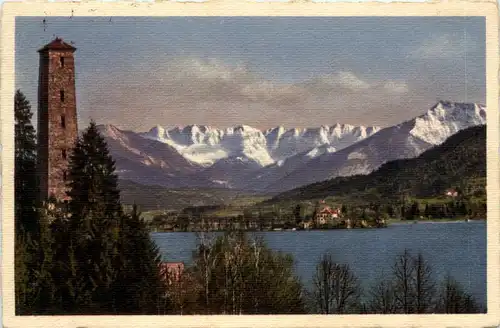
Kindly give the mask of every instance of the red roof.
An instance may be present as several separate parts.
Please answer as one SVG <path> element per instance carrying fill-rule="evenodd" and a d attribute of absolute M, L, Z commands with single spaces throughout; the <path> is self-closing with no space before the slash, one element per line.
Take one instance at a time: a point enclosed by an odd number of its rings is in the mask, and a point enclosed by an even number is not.
<path fill-rule="evenodd" d="M 69 44 L 65 42 L 60 38 L 56 38 L 51 42 L 43 47 L 37 52 L 42 52 L 50 50 L 69 50 L 73 52 L 77 49 L 76 48 Z"/>
<path fill-rule="evenodd" d="M 329 207 L 327 207 L 323 209 L 319 212 L 321 213 L 336 214 L 340 213 L 338 209 L 333 210 Z"/>

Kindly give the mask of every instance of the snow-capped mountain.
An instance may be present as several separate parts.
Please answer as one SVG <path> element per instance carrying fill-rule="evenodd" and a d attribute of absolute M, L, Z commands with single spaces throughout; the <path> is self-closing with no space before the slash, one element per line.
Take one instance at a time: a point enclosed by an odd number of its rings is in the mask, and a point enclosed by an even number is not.
<path fill-rule="evenodd" d="M 422 115 L 398 125 L 386 128 L 371 136 L 337 152 L 324 153 L 314 158 L 302 165 L 287 173 L 284 178 L 276 180 L 264 188 L 269 191 L 283 191 L 295 188 L 307 184 L 329 179 L 339 176 L 347 176 L 359 174 L 367 174 L 376 169 L 385 162 L 397 159 L 416 157 L 426 150 L 445 141 L 450 136 L 465 128 L 479 125 L 486 124 L 486 109 L 483 105 L 445 102 L 440 102 Z M 273 180 L 267 176 L 268 181 Z"/>
<path fill-rule="evenodd" d="M 274 164 L 285 159 L 306 151 L 311 151 L 316 147 L 322 146 L 337 150 L 344 148 L 377 132 L 380 128 L 336 124 L 332 126 L 323 126 L 318 128 L 292 129 L 287 130 L 280 126 L 263 132 L 247 125 L 242 125 L 225 129 L 219 129 L 206 126 L 191 125 L 186 127 L 167 130 L 160 126 L 156 126 L 142 136 L 149 139 L 157 140 L 173 147 L 186 159 L 204 166 L 210 166 L 222 159 L 238 157 L 257 163 L 262 167 Z"/>
<path fill-rule="evenodd" d="M 130 131 L 123 131 L 112 125 L 100 125 L 98 128 L 101 134 L 105 138 L 111 154 L 116 163 L 116 172 L 121 179 L 126 179 L 147 185 L 151 184 L 172 187 L 190 186 L 213 187 L 217 185 L 194 175 L 204 169 L 198 165 L 187 160 L 178 153 L 177 150 L 167 144 L 152 140 L 146 139 L 134 132 Z"/>
<path fill-rule="evenodd" d="M 486 109 L 483 105 L 440 102 L 433 107 L 414 119 L 386 128 L 356 126 L 339 124 L 303 129 L 287 129 L 281 126 L 264 131 L 245 125 L 223 129 L 193 125 L 182 128 L 166 129 L 158 125 L 145 133 L 123 131 L 111 125 L 99 126 L 109 145 L 111 154 L 115 160 L 120 177 L 144 184 L 156 184 L 172 187 L 211 187 L 261 191 L 278 192 L 335 177 L 369 173 L 384 163 L 391 160 L 416 157 L 429 148 L 440 144 L 452 135 L 465 128 L 486 123 Z"/>
<path fill-rule="evenodd" d="M 355 126 L 347 124 L 336 124 L 332 126 L 322 126 L 318 128 L 294 129 L 287 130 L 281 126 L 273 129 L 267 130 L 265 134 L 270 154 L 276 162 L 280 161 L 306 151 L 312 150 L 314 147 L 325 146 L 338 150 L 342 149 L 375 133 L 381 129 L 378 127 L 373 127 Z"/>
<path fill-rule="evenodd" d="M 143 137 L 159 141 L 169 145 L 176 149 L 182 156 L 191 161 L 204 166 L 211 166 L 219 160 L 232 157 L 243 157 L 259 163 L 262 167 L 274 163 L 273 159 L 270 157 L 266 147 L 266 139 L 262 131 L 245 125 L 224 129 L 218 129 L 207 126 L 190 125 L 183 128 L 175 128 L 168 131 L 158 125 L 146 133 L 142 134 Z"/>
<path fill-rule="evenodd" d="M 183 128 L 178 127 L 168 130 L 158 125 L 148 132 L 140 134 L 144 138 L 161 142 L 173 148 L 188 161 L 207 168 L 197 176 L 225 187 L 243 189 L 260 189 L 271 182 L 264 178 L 270 173 L 265 172 L 269 169 L 274 180 L 284 176 L 282 172 L 286 172 L 281 166 L 286 162 L 286 168 L 294 167 L 326 152 L 333 152 L 344 148 L 377 132 L 380 128 L 336 124 L 332 126 L 322 126 L 318 128 L 286 129 L 282 126 L 264 131 L 246 125 L 242 125 L 225 129 L 219 129 L 208 126 L 189 125 Z"/>

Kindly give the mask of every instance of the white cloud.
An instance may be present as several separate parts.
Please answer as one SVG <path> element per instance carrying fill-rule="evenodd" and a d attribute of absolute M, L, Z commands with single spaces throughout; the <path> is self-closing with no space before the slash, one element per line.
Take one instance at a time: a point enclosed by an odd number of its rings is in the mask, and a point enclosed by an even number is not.
<path fill-rule="evenodd" d="M 389 81 L 385 83 L 384 82 L 383 88 L 388 91 L 388 92 L 401 94 L 406 93 L 409 91 L 409 88 L 407 84 L 408 83 L 396 81 Z"/>
<path fill-rule="evenodd" d="M 167 63 L 168 67 L 164 67 L 165 72 L 169 75 L 174 75 L 174 78 L 191 79 L 218 80 L 226 80 L 224 81 L 234 80 L 242 78 L 247 78 L 251 75 L 248 70 L 242 63 L 235 66 L 230 66 L 223 63 L 216 59 L 208 59 L 204 60 L 196 58 L 184 58 L 182 59 L 177 59 L 171 62 Z"/>
<path fill-rule="evenodd" d="M 380 125 L 381 122 L 370 122 L 373 115 L 366 112 L 369 108 L 389 113 L 400 107 L 401 99 L 389 96 L 396 94 L 401 95 L 409 92 L 409 87 L 405 82 L 399 81 L 369 79 L 346 70 L 329 74 L 321 75 L 299 83 L 289 83 L 265 78 L 256 74 L 243 63 L 231 65 L 216 59 L 207 60 L 182 58 L 159 63 L 153 71 L 136 67 L 127 72 L 119 71 L 114 74 L 97 74 L 92 77 L 96 82 L 93 89 L 86 90 L 87 96 L 82 97 L 87 100 L 85 106 L 93 116 L 99 117 L 106 122 L 120 122 L 121 126 L 131 126 L 131 128 L 145 130 L 157 124 L 168 125 L 205 124 L 217 126 L 229 126 L 237 124 L 261 125 L 318 126 L 327 122 L 336 122 L 371 125 Z M 106 84 L 105 90 L 101 86 Z"/>
<path fill-rule="evenodd" d="M 343 71 L 331 74 L 326 74 L 315 78 L 305 83 L 311 88 L 316 88 L 322 90 L 332 88 L 332 89 L 339 88 L 347 89 L 352 91 L 356 91 L 363 90 L 370 88 L 370 84 L 356 76 L 354 73 L 347 71 Z"/>
<path fill-rule="evenodd" d="M 415 47 L 409 51 L 411 57 L 421 59 L 438 59 L 442 58 L 447 59 L 457 57 L 463 57 L 466 51 L 474 47 L 474 41 L 466 34 L 443 34 L 432 37 L 426 40 L 416 47 Z"/>
<path fill-rule="evenodd" d="M 337 73 L 336 78 L 337 78 L 339 83 L 343 86 L 354 90 L 366 89 L 370 88 L 370 84 L 360 79 L 355 75 L 351 72 L 348 72 L 345 71 Z"/>

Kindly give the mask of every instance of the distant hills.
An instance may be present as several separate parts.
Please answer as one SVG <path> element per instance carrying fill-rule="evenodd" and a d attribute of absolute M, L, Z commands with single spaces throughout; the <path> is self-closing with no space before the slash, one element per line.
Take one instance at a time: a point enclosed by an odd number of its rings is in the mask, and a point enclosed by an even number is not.
<path fill-rule="evenodd" d="M 119 179 L 119 186 L 122 204 L 128 205 L 137 204 L 141 211 L 148 211 L 168 209 L 171 210 L 181 210 L 188 207 L 222 205 L 229 203 L 240 197 L 252 197 L 251 193 L 242 192 L 229 189 L 219 188 L 206 189 L 200 188 L 184 188 L 173 189 L 155 185 L 146 185 L 127 180 Z"/>
<path fill-rule="evenodd" d="M 271 199 L 268 203 L 293 200 L 319 199 L 334 196 L 371 194 L 383 198 L 400 197 L 403 193 L 419 197 L 430 197 L 443 195 L 448 188 L 455 188 L 459 189 L 474 188 L 468 192 L 475 192 L 478 196 L 484 195 L 486 175 L 486 125 L 480 125 L 463 130 L 448 138 L 445 142 L 426 151 L 416 158 L 395 160 L 385 163 L 377 170 L 367 175 L 359 175 L 348 177 L 338 177 L 333 179 L 304 186 L 280 194 Z"/>

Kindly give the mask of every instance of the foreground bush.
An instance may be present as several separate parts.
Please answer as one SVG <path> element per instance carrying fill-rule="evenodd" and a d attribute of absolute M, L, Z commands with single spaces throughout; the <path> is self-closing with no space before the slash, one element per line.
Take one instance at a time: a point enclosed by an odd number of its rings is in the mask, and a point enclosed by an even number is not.
<path fill-rule="evenodd" d="M 188 279 L 193 283 L 184 292 L 184 296 L 188 295 L 180 305 L 177 301 L 176 312 L 191 313 L 220 314 L 284 314 L 305 313 L 302 291 L 302 287 L 299 280 L 293 273 L 293 257 L 273 251 L 266 246 L 261 239 L 251 238 L 241 232 L 229 232 L 219 238 L 200 236 L 197 248 L 193 255 L 194 264 L 183 279 Z"/>

